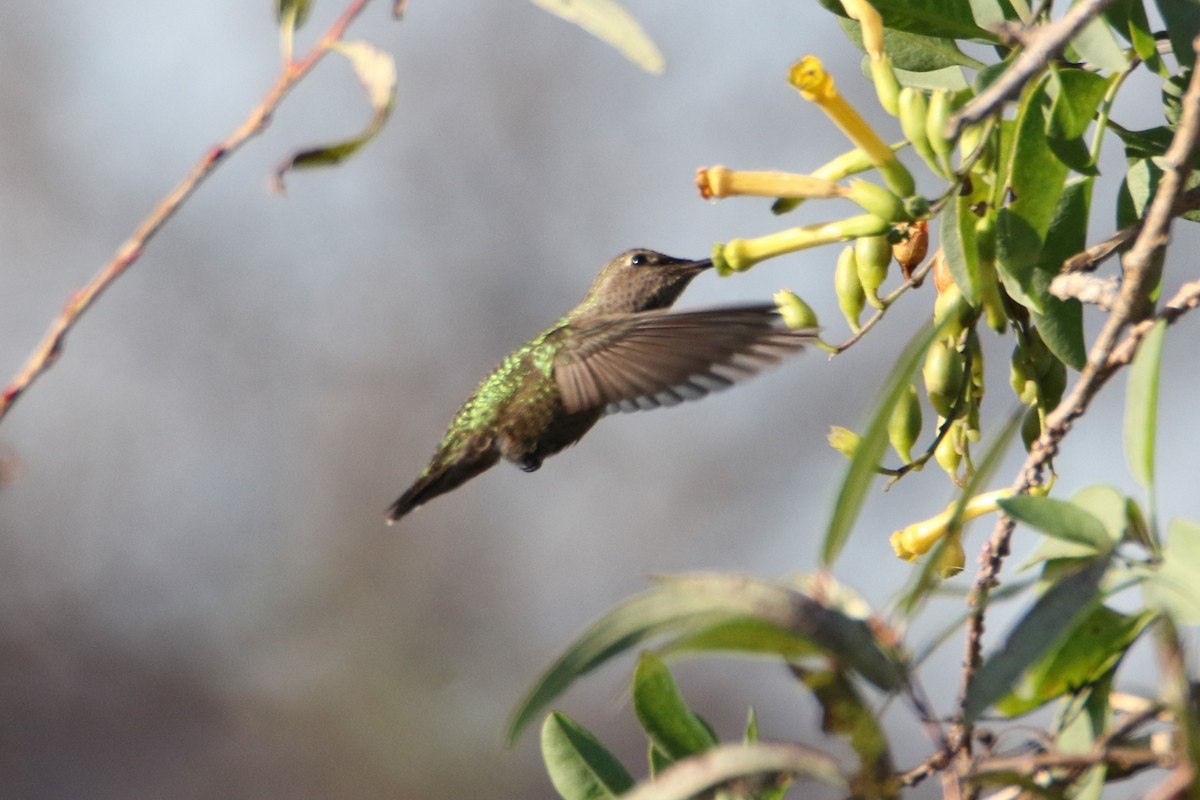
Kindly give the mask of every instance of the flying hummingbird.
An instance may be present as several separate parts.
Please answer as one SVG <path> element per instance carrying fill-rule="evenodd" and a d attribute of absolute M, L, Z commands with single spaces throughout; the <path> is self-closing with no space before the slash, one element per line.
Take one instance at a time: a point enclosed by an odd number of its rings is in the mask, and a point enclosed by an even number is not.
<path fill-rule="evenodd" d="M 686 261 L 645 249 L 633 249 L 621 254 L 604 266 L 582 302 L 548 329 L 506 357 L 459 409 L 433 458 L 417 480 L 388 510 L 389 524 L 437 496 L 450 491 L 496 464 L 502 456 L 530 473 L 540 467 L 544 459 L 577 442 L 605 413 L 667 406 L 700 397 L 749 376 L 814 339 L 815 331 L 783 328 L 774 304 L 761 304 L 672 313 L 667 311 L 697 274 L 712 266 L 711 260 Z"/>

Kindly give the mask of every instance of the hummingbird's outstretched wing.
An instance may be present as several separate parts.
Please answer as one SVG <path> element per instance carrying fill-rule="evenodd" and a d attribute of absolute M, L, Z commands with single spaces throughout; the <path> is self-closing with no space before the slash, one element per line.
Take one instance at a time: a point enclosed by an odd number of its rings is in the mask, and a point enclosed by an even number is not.
<path fill-rule="evenodd" d="M 695 399 L 747 377 L 786 354 L 798 350 L 815 337 L 815 330 L 790 330 L 781 326 L 778 312 L 773 303 L 685 312 L 659 311 L 603 316 L 573 324 L 570 336 L 555 357 L 554 376 L 567 412 L 603 407 L 609 412 L 648 409 Z"/>

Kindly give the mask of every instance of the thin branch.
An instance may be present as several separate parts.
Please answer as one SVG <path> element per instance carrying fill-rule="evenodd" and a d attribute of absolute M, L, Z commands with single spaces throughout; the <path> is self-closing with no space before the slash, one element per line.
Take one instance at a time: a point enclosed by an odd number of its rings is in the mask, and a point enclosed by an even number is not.
<path fill-rule="evenodd" d="M 1145 223 L 1133 246 L 1124 259 L 1123 281 L 1112 312 L 1089 352 L 1088 361 L 1073 389 L 1046 418 L 1044 430 L 1035 442 L 1012 487 L 1017 494 L 1041 484 L 1046 466 L 1057 453 L 1061 442 L 1077 419 L 1084 414 L 1097 392 L 1123 363 L 1112 360 L 1120 335 L 1132 323 L 1140 322 L 1139 312 L 1153 286 L 1151 282 L 1155 254 L 1167 241 L 1177 202 L 1184 187 L 1190 161 L 1200 130 L 1200 71 L 1194 71 L 1182 101 L 1182 115 L 1175 135 L 1165 155 L 1165 172 L 1145 217 Z M 967 597 L 970 610 L 959 708 L 981 659 L 984 619 L 989 593 L 998 583 L 997 577 L 1007 554 L 1015 523 L 1002 514 L 980 557 L 982 566 Z M 1188 289 L 1156 316 L 1170 322 L 1195 305 L 1193 289 Z M 1140 326 L 1130 333 L 1129 358 L 1147 329 Z M 963 726 L 955 740 L 962 743 L 969 738 L 969 727 Z M 1200 50 L 1200 38 L 1192 46 Z"/>
<path fill-rule="evenodd" d="M 1046 68 L 1049 61 L 1058 56 L 1068 42 L 1115 0 L 1084 0 L 1073 5 L 1060 20 L 1038 26 L 1023 37 L 1025 48 L 1004 74 L 950 117 L 947 124 L 947 136 L 955 138 L 965 126 L 978 122 L 991 115 L 1005 102 L 1018 94 L 1033 75 Z"/>
<path fill-rule="evenodd" d="M 288 94 L 341 38 L 349 25 L 361 12 L 370 0 L 352 0 L 322 38 L 303 59 L 286 64 L 274 83 L 243 123 L 223 141 L 210 149 L 179 184 L 165 196 L 114 255 L 87 284 L 72 294 L 40 344 L 14 379 L 0 394 L 0 421 L 4 418 L 15 402 L 61 355 L 67 335 L 86 311 L 141 255 L 148 243 L 222 161 L 267 127 L 274 111 Z"/>

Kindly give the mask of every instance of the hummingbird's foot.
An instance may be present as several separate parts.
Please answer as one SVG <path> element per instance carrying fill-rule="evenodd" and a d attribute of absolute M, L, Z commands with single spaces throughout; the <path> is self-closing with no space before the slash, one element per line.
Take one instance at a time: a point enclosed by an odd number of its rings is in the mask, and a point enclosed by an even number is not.
<path fill-rule="evenodd" d="M 541 466 L 544 459 L 540 456 L 533 453 L 523 454 L 517 463 L 520 468 L 527 473 L 537 471 Z"/>

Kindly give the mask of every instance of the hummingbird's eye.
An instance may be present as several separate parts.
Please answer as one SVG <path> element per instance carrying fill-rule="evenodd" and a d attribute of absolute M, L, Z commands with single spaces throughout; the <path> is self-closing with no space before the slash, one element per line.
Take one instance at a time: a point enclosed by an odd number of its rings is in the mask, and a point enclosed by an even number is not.
<path fill-rule="evenodd" d="M 642 253 L 638 253 L 631 256 L 628 263 L 632 266 L 640 266 L 645 265 L 650 262 L 648 256 Z"/>

